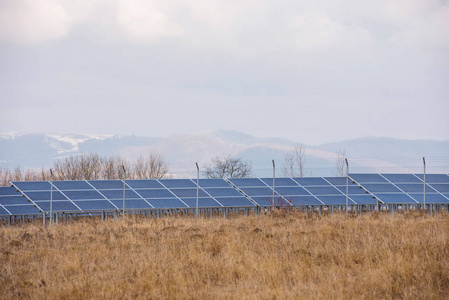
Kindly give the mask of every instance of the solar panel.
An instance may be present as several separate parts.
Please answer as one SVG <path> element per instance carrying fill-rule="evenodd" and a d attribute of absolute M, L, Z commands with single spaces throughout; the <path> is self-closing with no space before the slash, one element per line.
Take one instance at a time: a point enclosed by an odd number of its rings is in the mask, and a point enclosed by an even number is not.
<path fill-rule="evenodd" d="M 144 198 L 173 198 L 174 196 L 169 190 L 165 189 L 138 189 L 140 190 L 135 190 L 138 194 Z"/>
<path fill-rule="evenodd" d="M 155 179 L 151 179 L 153 180 L 126 180 L 126 184 L 132 188 L 135 189 L 145 189 L 160 188 L 164 188 L 164 186 Z"/>
<path fill-rule="evenodd" d="M 402 193 L 399 189 L 392 184 L 390 183 L 377 183 L 370 184 L 372 183 L 368 183 L 361 185 L 370 192 L 373 193 Z"/>
<path fill-rule="evenodd" d="M 10 213 L 6 211 L 3 207 L 0 206 L 0 216 L 10 215 Z"/>
<path fill-rule="evenodd" d="M 422 182 L 419 178 L 412 174 L 381 174 L 382 176 L 386 178 L 393 183 L 422 183 Z"/>
<path fill-rule="evenodd" d="M 108 199 L 123 199 L 123 190 L 101 190 L 101 193 Z M 133 191 L 128 189 L 126 190 L 125 191 L 125 199 L 129 199 L 133 198 L 134 199 L 140 199 L 141 197 Z"/>
<path fill-rule="evenodd" d="M 16 182 L 12 182 L 16 187 L 23 191 L 33 191 L 46 190 L 50 190 L 51 188 L 51 184 L 47 181 L 32 181 L 28 182 L 24 181 L 23 182 L 19 181 L 14 181 Z"/>
<path fill-rule="evenodd" d="M 200 198 L 198 199 L 199 207 L 222 207 L 219 203 L 212 198 L 208 197 L 206 198 Z M 196 198 L 182 198 L 182 199 L 189 207 L 194 208 L 196 207 Z"/>
<path fill-rule="evenodd" d="M 303 188 L 298 186 L 294 187 L 275 187 L 275 191 L 280 195 L 286 196 L 287 195 L 310 195 L 310 193 Z"/>
<path fill-rule="evenodd" d="M 223 179 L 200 179 L 199 182 L 200 187 L 206 188 L 207 187 L 231 187 L 228 182 L 227 182 Z"/>
<path fill-rule="evenodd" d="M 88 190 L 93 189 L 91 185 L 90 185 L 85 181 L 54 181 L 53 184 L 56 187 L 60 190 Z"/>
<path fill-rule="evenodd" d="M 433 188 L 437 191 L 441 193 L 449 193 L 449 184 L 441 184 L 433 183 L 431 184 L 432 188 Z M 426 191 L 427 193 L 427 190 Z"/>
<path fill-rule="evenodd" d="M 54 200 L 69 200 L 62 193 L 54 190 L 52 194 L 51 191 L 28 191 L 24 193 L 27 196 L 33 201 L 43 201 L 50 200 L 52 196 L 53 201 Z"/>
<path fill-rule="evenodd" d="M 242 191 L 249 196 L 269 196 L 273 194 L 273 190 L 267 187 L 249 187 L 245 188 L 241 188 Z"/>
<path fill-rule="evenodd" d="M 349 174 L 350 178 L 361 184 L 364 183 L 388 183 L 388 181 L 379 174 Z"/>
<path fill-rule="evenodd" d="M 320 177 L 300 177 L 298 178 L 293 178 L 297 183 L 303 186 L 326 186 L 330 184 L 322 178 Z"/>
<path fill-rule="evenodd" d="M 427 194 L 426 192 L 426 203 L 429 204 L 449 204 L 449 199 L 445 198 L 443 195 L 439 194 Z M 424 194 L 420 193 L 421 194 L 414 193 L 409 194 L 411 197 L 420 203 L 423 203 L 424 199 Z"/>
<path fill-rule="evenodd" d="M 18 193 L 17 189 L 14 187 L 0 187 L 0 195 L 17 195 Z"/>
<path fill-rule="evenodd" d="M 21 196 L 0 196 L 0 205 L 5 205 L 24 204 L 29 204 L 29 200 L 25 197 Z"/>
<path fill-rule="evenodd" d="M 79 211 L 79 210 L 72 202 L 68 201 L 52 201 L 52 211 Z M 39 207 L 43 210 L 48 212 L 49 210 L 50 212 L 50 201 L 43 201 L 38 203 Z"/>
<path fill-rule="evenodd" d="M 65 191 L 64 194 L 71 200 L 79 200 L 98 199 L 105 199 L 100 193 L 94 190 L 87 190 L 85 191 Z"/>
<path fill-rule="evenodd" d="M 196 184 L 192 181 L 189 179 L 160 179 L 159 182 L 161 182 L 165 187 L 170 188 L 196 188 Z"/>
<path fill-rule="evenodd" d="M 124 187 L 124 182 L 120 180 L 90 180 L 89 183 L 97 189 L 99 190 L 106 189 L 123 189 Z"/>
<path fill-rule="evenodd" d="M 339 190 L 334 187 L 330 186 L 323 186 L 317 187 L 313 186 L 315 187 L 306 187 L 306 188 L 311 194 L 316 196 L 319 195 L 340 195 L 342 194 Z"/>
<path fill-rule="evenodd" d="M 231 187 L 227 188 L 204 188 L 205 191 L 213 197 L 236 196 L 242 196 L 242 194 L 240 193 L 235 189 Z"/>
<path fill-rule="evenodd" d="M 8 210 L 12 215 L 21 215 L 32 214 L 36 214 L 40 213 L 40 210 L 38 208 L 31 204 L 26 204 L 28 205 L 4 205 L 4 208 Z"/>
<path fill-rule="evenodd" d="M 155 208 L 185 208 L 187 207 L 183 202 L 176 198 L 163 198 L 161 199 L 146 199 L 148 203 L 149 203 Z"/>
<path fill-rule="evenodd" d="M 148 204 L 145 200 L 141 199 L 134 199 L 130 200 L 126 200 L 125 203 L 125 209 L 145 209 L 152 208 L 152 206 Z M 111 200 L 111 202 L 115 205 L 120 208 L 123 208 L 123 200 Z"/>
<path fill-rule="evenodd" d="M 397 194 L 390 194 L 386 193 L 384 194 L 375 194 L 377 198 L 379 198 L 383 203 L 388 204 L 415 204 L 418 202 L 409 196 L 403 193 Z"/>
<path fill-rule="evenodd" d="M 424 184 L 422 183 L 420 184 L 397 184 L 397 187 L 404 191 L 406 193 L 423 193 L 424 191 Z M 436 193 L 436 192 L 433 188 L 426 184 L 426 193 Z"/>
<path fill-rule="evenodd" d="M 263 182 L 257 178 L 229 178 L 228 180 L 233 184 L 238 187 L 261 187 L 266 186 L 264 182 Z"/>
<path fill-rule="evenodd" d="M 444 174 L 426 174 L 425 179 L 427 184 L 428 183 L 449 183 L 449 176 Z M 424 179 L 424 178 L 423 174 L 414 174 L 422 180 Z"/>
<path fill-rule="evenodd" d="M 345 205 L 346 203 L 346 196 L 344 195 L 325 195 L 321 196 L 315 196 L 320 200 L 326 205 Z M 355 204 L 355 202 L 351 200 L 351 198 L 348 199 L 348 204 L 350 205 Z"/>
<path fill-rule="evenodd" d="M 271 196 L 251 196 L 251 199 L 261 206 L 272 206 L 273 204 L 273 197 Z M 277 195 L 275 195 L 274 201 L 274 205 L 277 206 L 289 206 L 291 205 L 287 202 L 281 197 Z"/>
<path fill-rule="evenodd" d="M 348 194 L 351 195 L 362 195 L 367 193 L 364 189 L 358 186 L 348 186 Z M 336 187 L 341 193 L 346 194 L 346 186 L 336 186 Z"/>
<path fill-rule="evenodd" d="M 81 200 L 79 201 L 73 201 L 80 209 L 84 211 L 95 210 L 110 210 L 117 209 L 113 204 L 106 200 Z"/>
<path fill-rule="evenodd" d="M 334 185 L 346 185 L 346 181 L 347 181 L 346 177 L 324 177 L 324 179 Z M 348 182 L 348 184 L 354 184 L 351 182 L 353 181 L 349 179 Z"/>
<path fill-rule="evenodd" d="M 323 205 L 323 203 L 313 196 L 309 195 L 310 196 L 287 196 L 285 197 L 292 205 L 297 206 L 302 206 L 307 205 L 305 206 L 311 205 L 315 206 L 319 205 Z"/>
<path fill-rule="evenodd" d="M 283 187 L 292 186 L 298 186 L 296 182 L 295 182 L 290 178 L 275 178 L 275 187 L 280 186 L 285 186 Z M 260 178 L 260 180 L 261 180 L 269 186 L 272 186 L 273 184 L 273 178 Z"/>
<path fill-rule="evenodd" d="M 197 189 L 196 188 L 194 189 L 170 189 L 170 191 L 179 197 L 197 197 L 197 192 L 198 192 L 200 198 L 201 197 L 206 197 L 208 196 L 204 191 L 200 189 L 197 191 Z"/>
<path fill-rule="evenodd" d="M 224 207 L 244 207 L 255 206 L 254 203 L 253 203 L 245 197 L 227 197 L 223 198 L 216 198 L 217 201 L 221 203 Z"/>
<path fill-rule="evenodd" d="M 356 203 L 356 204 L 369 205 L 374 205 L 378 203 L 377 199 L 370 195 L 364 194 L 366 195 L 351 195 L 348 197 Z"/>

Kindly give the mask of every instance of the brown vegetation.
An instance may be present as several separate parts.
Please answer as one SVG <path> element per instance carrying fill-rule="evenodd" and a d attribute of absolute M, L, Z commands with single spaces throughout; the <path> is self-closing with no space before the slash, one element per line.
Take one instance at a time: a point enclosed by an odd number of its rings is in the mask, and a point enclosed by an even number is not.
<path fill-rule="evenodd" d="M 60 224 L 50 229 L 37 224 L 27 224 L 23 227 L 0 227 L 0 299 L 46 298 L 103 299 L 143 298 L 160 299 L 248 299 L 370 298 L 447 299 L 449 295 L 449 215 L 442 213 L 434 217 L 413 213 L 401 215 L 364 215 L 352 217 L 336 214 L 321 217 L 292 212 L 288 214 L 195 220 L 190 218 L 143 219 L 136 216 L 128 218 L 125 224 L 119 221 L 109 220 L 104 223 L 97 219 L 87 219 L 65 225 Z"/>

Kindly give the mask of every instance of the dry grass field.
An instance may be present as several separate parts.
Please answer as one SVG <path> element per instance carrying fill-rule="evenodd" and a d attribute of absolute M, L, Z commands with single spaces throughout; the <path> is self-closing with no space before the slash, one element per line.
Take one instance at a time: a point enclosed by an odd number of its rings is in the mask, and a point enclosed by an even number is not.
<path fill-rule="evenodd" d="M 84 219 L 67 225 L 61 224 L 45 229 L 41 224 L 27 224 L 22 227 L 0 227 L 0 299 L 130 299 L 134 298 L 167 299 L 321 299 L 366 298 L 449 299 L 449 215 L 443 213 L 433 217 L 413 213 L 390 215 L 366 215 L 351 217 L 340 215 L 317 216 L 298 213 L 278 213 L 273 215 L 194 220 L 190 218 L 147 219 L 128 217 L 124 225 L 121 221 Z"/>

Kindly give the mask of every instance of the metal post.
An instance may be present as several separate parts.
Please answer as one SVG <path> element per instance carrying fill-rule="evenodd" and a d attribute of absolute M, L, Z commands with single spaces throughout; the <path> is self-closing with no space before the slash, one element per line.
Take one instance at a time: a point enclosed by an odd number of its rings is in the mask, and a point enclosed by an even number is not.
<path fill-rule="evenodd" d="M 53 174 L 52 169 L 50 169 L 51 179 L 51 186 L 50 203 L 50 225 L 49 225 L 51 229 L 52 223 L 52 209 L 53 193 Z"/>
<path fill-rule="evenodd" d="M 349 166 L 347 158 L 345 158 L 346 166 L 347 166 L 346 179 L 346 216 L 348 213 L 348 194 L 349 178 Z"/>
<path fill-rule="evenodd" d="M 123 224 L 125 221 L 125 199 L 126 183 L 126 171 L 124 165 L 122 165 L 123 171 L 123 179 L 124 183 L 123 188 Z"/>
<path fill-rule="evenodd" d="M 423 188 L 423 201 L 424 211 L 426 207 L 426 200 L 425 202 L 426 198 L 425 200 L 426 194 L 426 168 L 425 157 L 423 157 L 423 179 L 424 183 Z"/>
<path fill-rule="evenodd" d="M 273 168 L 273 191 L 272 202 L 272 206 L 274 209 L 275 199 L 275 164 L 274 160 L 272 160 Z"/>
<path fill-rule="evenodd" d="M 199 194 L 199 167 L 197 162 L 196 161 L 197 175 L 197 190 L 196 205 L 195 214 L 195 218 L 198 219 L 198 210 Z"/>

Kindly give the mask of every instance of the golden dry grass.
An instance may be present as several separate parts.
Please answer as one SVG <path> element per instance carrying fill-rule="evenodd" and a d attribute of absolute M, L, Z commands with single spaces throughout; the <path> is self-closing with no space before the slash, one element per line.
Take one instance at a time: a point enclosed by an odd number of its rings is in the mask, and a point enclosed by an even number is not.
<path fill-rule="evenodd" d="M 116 221 L 83 220 L 67 225 L 60 224 L 49 229 L 39 224 L 28 224 L 23 227 L 0 227 L 0 299 L 104 299 L 141 298 L 164 299 L 255 299 L 368 298 L 449 299 L 449 214 L 439 214 L 433 217 L 412 213 L 401 215 L 365 215 L 354 217 L 339 215 L 318 216 L 291 213 L 266 216 L 204 219 L 197 221 L 185 218 L 169 218 L 154 220 L 128 217 L 126 224 Z"/>

